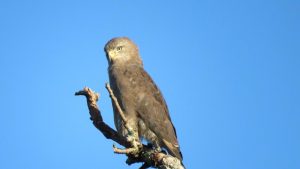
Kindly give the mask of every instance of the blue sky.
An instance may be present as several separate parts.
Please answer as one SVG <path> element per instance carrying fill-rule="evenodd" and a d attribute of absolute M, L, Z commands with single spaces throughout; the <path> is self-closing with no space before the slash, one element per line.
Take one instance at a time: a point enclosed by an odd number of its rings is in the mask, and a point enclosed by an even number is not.
<path fill-rule="evenodd" d="M 113 127 L 113 119 L 110 100 L 104 86 L 108 80 L 107 71 L 107 62 L 102 48 L 108 40 L 117 36 L 128 36 L 138 44 L 145 67 L 162 90 L 169 107 L 172 119 L 176 127 L 186 167 L 192 169 L 300 169 L 300 89 L 300 45 L 300 1 L 282 0 L 220 1 L 216 0 L 180 1 L 116 1 L 72 1 L 62 0 L 40 1 L 0 0 L 0 80 L 1 93 L 0 102 L 1 106 L 0 121 L 0 169 L 64 169 L 135 168 L 139 166 L 126 167 L 124 156 L 113 154 L 112 149 L 113 142 L 104 138 L 94 127 L 90 120 L 84 97 L 75 97 L 74 92 L 88 86 L 102 94 L 99 103 L 105 121 Z"/>

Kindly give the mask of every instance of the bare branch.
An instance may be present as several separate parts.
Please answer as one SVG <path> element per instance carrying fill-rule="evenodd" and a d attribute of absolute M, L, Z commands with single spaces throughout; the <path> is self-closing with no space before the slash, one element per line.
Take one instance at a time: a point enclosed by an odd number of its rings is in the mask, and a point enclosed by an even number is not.
<path fill-rule="evenodd" d="M 87 87 L 84 88 L 84 89 L 75 93 L 76 96 L 82 95 L 86 97 L 90 115 L 91 116 L 90 119 L 92 120 L 95 127 L 100 130 L 103 135 L 108 139 L 114 140 L 116 142 L 121 145 L 125 147 L 130 147 L 131 145 L 131 143 L 127 141 L 124 137 L 122 137 L 113 129 L 104 122 L 100 111 L 97 105 L 97 102 L 99 98 L 99 94 L 98 94 Z"/>
<path fill-rule="evenodd" d="M 160 169 L 184 169 L 184 167 L 180 160 L 173 156 L 167 155 L 162 152 L 158 152 L 155 150 L 153 150 L 151 146 L 143 145 L 140 143 L 138 144 L 142 145 L 141 150 L 137 153 L 130 153 L 131 149 L 134 149 L 133 145 L 135 144 L 133 140 L 128 139 L 118 134 L 118 132 L 113 129 L 104 122 L 99 109 L 97 105 L 97 102 L 99 98 L 99 94 L 98 94 L 87 87 L 83 88 L 85 89 L 79 91 L 74 94 L 77 96 L 82 95 L 86 97 L 90 115 L 94 125 L 107 139 L 110 139 L 127 148 L 125 149 L 119 149 L 114 146 L 113 147 L 115 153 L 124 154 L 128 156 L 126 163 L 130 165 L 131 164 L 139 162 L 145 163 L 139 168 L 144 169 L 151 167 L 154 167 Z M 124 125 L 127 125 L 126 117 L 125 117 L 123 112 L 116 98 L 113 93 L 113 92 L 108 84 L 105 85 L 108 90 L 113 103 L 117 108 L 121 115 L 123 120 L 125 121 Z"/>
<path fill-rule="evenodd" d="M 127 118 L 126 118 L 122 109 L 118 102 L 118 101 L 113 92 L 109 84 L 107 82 L 105 86 L 109 93 L 110 98 L 112 99 L 112 103 L 114 104 L 118 111 L 122 119 L 122 120 L 124 123 L 125 128 L 130 132 L 133 132 L 130 130 L 132 130 L 128 125 Z"/>

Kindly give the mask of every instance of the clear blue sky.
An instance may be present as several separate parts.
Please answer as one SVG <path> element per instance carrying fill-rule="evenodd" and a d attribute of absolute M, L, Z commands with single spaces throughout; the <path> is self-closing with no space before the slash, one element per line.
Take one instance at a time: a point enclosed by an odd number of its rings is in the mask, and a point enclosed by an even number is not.
<path fill-rule="evenodd" d="M 158 84 L 168 103 L 173 121 L 177 129 L 186 167 L 190 169 L 300 169 L 300 161 L 300 5 L 300 1 L 284 0 L 215 1 L 207 0 L 183 1 L 142 1 L 132 0 L 88 1 L 60 0 L 42 1 L 0 0 L 0 80 L 1 93 L 0 102 L 1 106 L 0 123 L 0 169 L 89 169 L 112 168 L 135 168 L 139 166 L 126 167 L 124 156 L 113 154 L 112 149 L 113 142 L 104 138 L 91 123 L 84 97 L 75 97 L 73 93 L 87 85 L 101 94 L 100 105 L 105 121 L 113 127 L 113 119 L 110 100 L 104 86 L 108 80 L 106 59 L 102 48 L 108 40 L 117 36 L 128 36 L 138 44 L 146 69 Z"/>

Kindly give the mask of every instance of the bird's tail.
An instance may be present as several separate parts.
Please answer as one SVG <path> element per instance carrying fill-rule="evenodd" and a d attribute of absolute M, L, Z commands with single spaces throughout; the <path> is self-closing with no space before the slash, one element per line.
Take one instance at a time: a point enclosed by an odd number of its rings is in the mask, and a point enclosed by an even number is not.
<path fill-rule="evenodd" d="M 164 139 L 163 138 L 163 142 L 165 146 L 165 147 L 170 155 L 171 155 L 177 158 L 182 162 L 183 158 L 182 154 L 180 150 L 179 145 L 175 145 L 169 142 Z"/>

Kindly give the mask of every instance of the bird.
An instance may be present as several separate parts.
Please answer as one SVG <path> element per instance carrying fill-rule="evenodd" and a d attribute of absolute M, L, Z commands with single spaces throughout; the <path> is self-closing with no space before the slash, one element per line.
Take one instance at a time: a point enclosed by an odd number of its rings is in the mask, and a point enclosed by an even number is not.
<path fill-rule="evenodd" d="M 109 83 L 126 118 L 126 123 L 137 135 L 139 140 L 145 140 L 156 149 L 160 150 L 162 149 L 167 151 L 171 155 L 182 161 L 182 155 L 177 138 L 176 130 L 172 122 L 166 102 L 161 92 L 153 80 L 144 68 L 142 59 L 141 59 L 137 45 L 127 37 L 117 37 L 108 41 L 105 46 L 104 49 L 108 63 L 108 67 Z M 117 109 L 113 103 L 114 118 L 114 122 L 118 133 L 124 137 L 128 135 L 128 131 Z"/>

